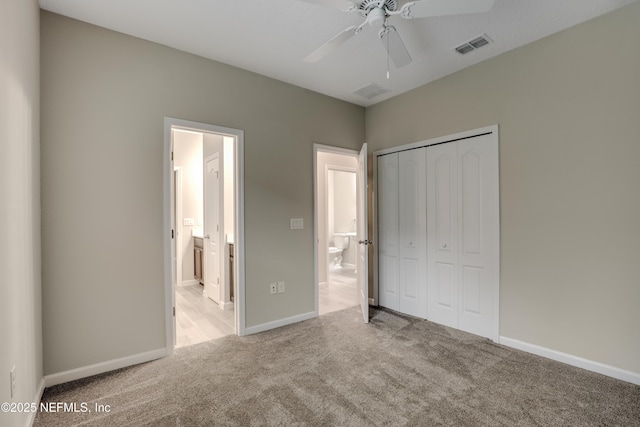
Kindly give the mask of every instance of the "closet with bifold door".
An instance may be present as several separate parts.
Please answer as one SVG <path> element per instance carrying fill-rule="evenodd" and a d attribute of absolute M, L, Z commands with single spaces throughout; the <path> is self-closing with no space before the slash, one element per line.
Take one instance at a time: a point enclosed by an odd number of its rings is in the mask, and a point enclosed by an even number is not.
<path fill-rule="evenodd" d="M 376 153 L 378 265 L 378 301 L 380 306 L 493 339 L 498 340 L 499 261 L 499 174 L 497 125 L 487 128 L 391 149 Z"/>

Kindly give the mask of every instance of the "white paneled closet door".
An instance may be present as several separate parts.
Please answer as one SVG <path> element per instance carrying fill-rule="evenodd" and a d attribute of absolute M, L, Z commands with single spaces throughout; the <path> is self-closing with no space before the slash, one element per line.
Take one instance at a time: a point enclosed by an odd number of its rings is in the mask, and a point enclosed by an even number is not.
<path fill-rule="evenodd" d="M 420 148 L 379 156 L 377 168 L 378 178 L 378 207 L 379 305 L 404 313 L 423 318 L 427 318 L 426 235 L 426 148 Z"/>
<path fill-rule="evenodd" d="M 395 310 L 399 310 L 398 272 L 399 256 L 398 243 L 399 233 L 398 210 L 399 188 L 398 153 L 393 153 L 377 157 L 377 175 L 378 250 L 378 258 L 379 305 Z"/>
<path fill-rule="evenodd" d="M 498 146 L 496 137 L 490 134 L 431 147 L 427 151 L 427 236 L 429 317 L 433 321 L 496 340 L 498 336 L 499 260 L 499 191 Z"/>
<path fill-rule="evenodd" d="M 458 142 L 459 171 L 459 204 L 460 208 L 458 219 L 460 233 L 459 270 L 460 307 L 459 312 L 459 329 L 496 340 L 498 339 L 499 258 L 499 169 L 497 140 L 491 135 L 486 135 Z"/>
<path fill-rule="evenodd" d="M 458 261 L 457 190 L 457 143 L 448 143 L 427 148 L 427 244 L 428 274 L 428 299 L 429 319 L 438 323 L 457 328 L 458 308 Z"/>
<path fill-rule="evenodd" d="M 427 318 L 426 238 L 426 147 L 399 152 L 399 197 L 398 201 L 399 213 L 399 311 L 404 313 L 423 318 Z"/>

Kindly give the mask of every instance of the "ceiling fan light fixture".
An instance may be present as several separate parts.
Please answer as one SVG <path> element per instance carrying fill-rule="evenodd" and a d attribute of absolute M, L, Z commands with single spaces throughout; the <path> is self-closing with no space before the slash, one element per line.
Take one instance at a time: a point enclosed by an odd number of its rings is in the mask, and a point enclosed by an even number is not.
<path fill-rule="evenodd" d="M 373 8 L 367 16 L 367 23 L 372 27 L 380 27 L 385 23 L 386 17 L 384 10 L 380 8 Z"/>

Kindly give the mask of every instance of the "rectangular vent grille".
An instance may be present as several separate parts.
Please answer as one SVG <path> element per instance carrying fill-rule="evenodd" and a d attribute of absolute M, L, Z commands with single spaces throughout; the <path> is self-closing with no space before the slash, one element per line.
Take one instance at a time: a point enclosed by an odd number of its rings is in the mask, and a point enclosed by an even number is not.
<path fill-rule="evenodd" d="M 375 83 L 372 83 L 354 92 L 357 95 L 367 99 L 372 99 L 380 95 L 385 93 L 390 92 L 390 90 L 380 86 Z"/>
<path fill-rule="evenodd" d="M 483 34 L 477 37 L 454 48 L 457 52 L 463 55 L 477 49 L 490 43 L 491 39 L 485 34 Z"/>

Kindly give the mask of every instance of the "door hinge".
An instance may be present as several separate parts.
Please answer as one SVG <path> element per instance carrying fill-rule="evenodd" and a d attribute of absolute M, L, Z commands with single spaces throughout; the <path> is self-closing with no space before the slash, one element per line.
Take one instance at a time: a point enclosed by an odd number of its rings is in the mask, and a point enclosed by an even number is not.
<path fill-rule="evenodd" d="M 171 231 L 171 238 L 173 239 L 175 235 L 175 232 L 173 228 Z"/>
<path fill-rule="evenodd" d="M 172 150 L 171 155 L 171 161 L 175 160 L 174 159 L 174 153 Z"/>
<path fill-rule="evenodd" d="M 173 316 L 175 317 L 176 313 L 175 307 L 174 305 L 172 312 L 173 312 Z"/>
<path fill-rule="evenodd" d="M 219 231 L 219 224 L 217 224 L 216 227 L 216 231 Z"/>

